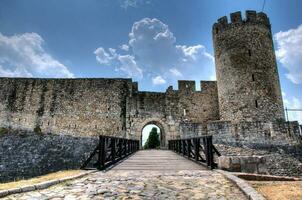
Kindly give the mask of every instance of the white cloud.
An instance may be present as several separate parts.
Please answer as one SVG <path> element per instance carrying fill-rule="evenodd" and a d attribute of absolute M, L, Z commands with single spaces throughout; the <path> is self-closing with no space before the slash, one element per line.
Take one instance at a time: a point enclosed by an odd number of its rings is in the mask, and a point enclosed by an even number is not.
<path fill-rule="evenodd" d="M 127 9 L 130 7 L 134 7 L 134 8 L 139 6 L 139 5 L 143 3 L 143 0 L 123 0 L 121 6 L 122 8 Z"/>
<path fill-rule="evenodd" d="M 120 70 L 124 71 L 128 76 L 129 77 L 135 77 L 139 79 L 141 79 L 143 77 L 143 73 L 142 69 L 138 66 L 133 56 L 129 55 L 121 55 L 117 57 L 121 64 Z"/>
<path fill-rule="evenodd" d="M 96 56 L 97 61 L 101 64 L 104 64 L 109 65 L 112 59 L 114 59 L 108 52 L 103 49 L 105 48 L 100 47 L 98 48 L 94 51 L 94 53 Z M 112 53 L 112 49 L 110 52 Z"/>
<path fill-rule="evenodd" d="M 298 98 L 294 97 L 288 97 L 283 91 L 282 93 L 284 105 L 286 108 L 291 109 L 302 109 L 302 103 Z M 299 121 L 300 124 L 302 124 L 302 111 L 288 111 L 288 116 L 290 121 Z"/>
<path fill-rule="evenodd" d="M 166 82 L 165 78 L 164 80 L 162 76 L 157 76 L 153 78 L 152 77 L 152 81 L 154 85 L 161 85 L 166 83 Z"/>
<path fill-rule="evenodd" d="M 3 77 L 32 77 L 32 74 L 27 71 L 26 69 L 22 68 L 10 69 L 6 69 L 0 65 L 0 76 Z"/>
<path fill-rule="evenodd" d="M 173 68 L 169 69 L 169 71 L 173 76 L 178 77 L 182 77 L 183 76 L 181 72 L 177 69 L 176 68 Z"/>
<path fill-rule="evenodd" d="M 21 77 L 50 77 L 59 78 L 64 77 L 71 78 L 75 76 L 69 71 L 67 67 L 55 59 L 43 49 L 43 44 L 44 42 L 41 36 L 36 33 L 26 33 L 19 35 L 10 36 L 6 36 L 0 33 L 0 76 Z"/>
<path fill-rule="evenodd" d="M 298 84 L 302 83 L 302 24 L 295 29 L 291 29 L 287 31 L 283 32 L 279 32 L 274 35 L 274 38 L 277 43 L 276 57 L 283 65 L 288 71 L 286 75 L 287 78 L 293 82 L 293 83 Z"/>
<path fill-rule="evenodd" d="M 137 59 L 139 64 L 145 68 L 148 71 L 160 73 L 166 73 L 173 66 L 177 66 L 177 70 L 184 75 L 185 78 L 191 78 L 202 73 L 204 76 L 209 78 L 213 73 L 214 69 L 214 59 L 212 55 L 208 53 L 203 45 L 199 44 L 193 46 L 179 45 L 176 44 L 176 38 L 170 30 L 168 26 L 159 20 L 157 19 L 144 18 L 142 20 L 135 22 L 129 35 L 129 45 L 132 49 L 133 53 Z"/>
<path fill-rule="evenodd" d="M 112 57 L 113 60 L 115 58 L 119 55 L 116 53 L 116 49 L 112 48 L 110 48 L 108 49 Z"/>
<path fill-rule="evenodd" d="M 106 64 L 117 65 L 118 69 L 123 65 L 123 70 L 118 70 L 118 72 L 122 71 L 127 72 L 127 76 L 138 75 L 141 77 L 145 76 L 148 81 L 152 81 L 152 77 L 158 76 L 160 74 L 165 83 L 161 82 L 161 84 L 174 84 L 176 78 L 199 80 L 203 79 L 208 80 L 215 74 L 213 55 L 209 54 L 204 46 L 200 44 L 190 46 L 186 45 L 180 45 L 176 44 L 176 38 L 168 26 L 158 19 L 143 18 L 133 24 L 129 37 L 128 45 L 125 44 L 120 46 L 119 50 L 129 51 L 128 56 L 131 56 L 131 62 L 126 62 L 132 66 L 126 67 L 125 61 L 122 65 L 118 57 L 123 55 L 121 53 L 114 51 L 119 55 L 113 59 L 109 52 L 105 51 L 102 47 L 98 48 L 100 52 L 96 59 L 101 63 L 99 60 Z M 128 73 L 129 69 L 140 69 L 138 70 L 133 70 L 140 73 Z"/>
<path fill-rule="evenodd" d="M 208 80 L 214 81 L 218 80 L 216 78 L 216 73 L 213 73 L 210 77 L 210 79 Z"/>
<path fill-rule="evenodd" d="M 125 44 L 124 44 L 120 46 L 120 50 L 121 49 L 125 51 L 129 51 L 129 46 Z"/>

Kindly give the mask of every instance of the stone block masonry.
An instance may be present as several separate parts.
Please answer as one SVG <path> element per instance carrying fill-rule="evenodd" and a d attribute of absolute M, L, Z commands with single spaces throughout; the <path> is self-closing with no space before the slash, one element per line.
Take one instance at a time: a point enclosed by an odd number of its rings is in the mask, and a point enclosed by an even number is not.
<path fill-rule="evenodd" d="M 220 114 L 220 119 L 228 121 L 274 121 L 277 119 L 284 119 L 284 112 L 276 60 L 272 37 L 270 21 L 265 13 L 253 11 L 246 11 L 246 19 L 242 19 L 240 12 L 232 13 L 230 23 L 226 16 L 221 18 L 213 26 L 213 31 L 212 29 L 214 47 L 217 82 L 218 90 Z"/>
<path fill-rule="evenodd" d="M 126 102 L 132 87 L 132 83 L 130 79 L 41 79 L 11 78 L 0 78 L 0 126 L 11 128 L 31 131 L 38 127 L 45 133 L 56 133 L 79 136 L 88 136 L 102 134 L 106 135 L 125 136 L 126 132 Z"/>
<path fill-rule="evenodd" d="M 221 169 L 234 172 L 243 172 L 248 173 L 263 174 L 267 174 L 268 172 L 266 164 L 266 160 L 265 157 L 261 156 L 220 156 L 218 160 L 218 167 Z"/>
<path fill-rule="evenodd" d="M 21 78 L 0 78 L 0 127 L 12 128 L 13 129 L 30 131 L 39 130 L 44 133 L 49 133 L 79 136 L 91 136 L 104 135 L 140 139 L 142 127 L 148 124 L 150 117 L 156 123 L 165 128 L 166 140 L 172 135 L 177 135 L 177 126 L 181 121 L 196 122 L 201 122 L 219 119 L 218 101 L 216 81 L 201 81 L 202 91 L 195 91 L 195 83 L 191 81 L 179 81 L 179 90 L 174 90 L 170 87 L 164 92 L 145 92 L 137 90 L 137 84 L 130 79 L 43 79 Z M 194 87 L 188 87 L 189 84 Z"/>
<path fill-rule="evenodd" d="M 19 131 L 11 131 L 4 136 L 0 137 L 0 182 L 11 181 L 26 178 L 24 179 L 44 174 L 61 170 L 74 169 L 78 169 L 88 157 L 95 147 L 99 139 L 92 137 L 84 137 L 68 135 L 46 134 L 40 134 L 31 132 Z"/>

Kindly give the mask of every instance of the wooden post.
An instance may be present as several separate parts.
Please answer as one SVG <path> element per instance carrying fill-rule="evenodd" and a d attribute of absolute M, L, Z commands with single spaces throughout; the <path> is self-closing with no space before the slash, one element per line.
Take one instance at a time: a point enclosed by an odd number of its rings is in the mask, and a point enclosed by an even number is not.
<path fill-rule="evenodd" d="M 212 136 L 209 136 L 208 139 L 208 143 L 209 157 L 209 165 L 210 169 L 213 169 L 214 167 L 214 162 L 213 158 L 214 160 L 213 151 Z"/>
<path fill-rule="evenodd" d="M 118 145 L 119 153 L 119 158 L 123 157 L 122 156 L 122 142 L 123 140 L 119 138 L 118 141 L 119 141 Z"/>
<path fill-rule="evenodd" d="M 190 156 L 191 152 L 191 139 L 188 139 L 187 142 L 187 155 L 190 160 L 191 154 Z"/>
<path fill-rule="evenodd" d="M 111 161 L 114 162 L 115 161 L 116 153 L 116 139 L 115 138 L 111 138 L 111 157 L 112 155 L 111 159 L 112 157 Z"/>
<path fill-rule="evenodd" d="M 126 139 L 123 139 L 124 147 L 124 149 L 123 154 L 124 152 L 123 156 L 124 158 L 127 154 L 127 143 Z"/>
<path fill-rule="evenodd" d="M 200 139 L 198 138 L 194 138 L 194 149 L 195 157 L 195 161 L 198 161 L 199 159 L 199 149 Z"/>
<path fill-rule="evenodd" d="M 204 151 L 205 157 L 207 166 L 209 166 L 209 154 L 208 156 L 209 152 L 207 141 L 208 142 L 207 137 L 206 136 L 204 139 L 203 137 Z"/>
<path fill-rule="evenodd" d="M 186 147 L 185 140 L 182 140 L 183 150 L 182 154 L 183 152 L 183 156 L 185 156 L 186 151 Z"/>
<path fill-rule="evenodd" d="M 105 146 L 106 145 L 105 142 L 105 138 L 103 136 L 99 136 L 99 145 L 98 160 L 98 167 L 97 165 L 98 170 L 102 170 L 104 168 L 105 164 L 106 155 Z"/>

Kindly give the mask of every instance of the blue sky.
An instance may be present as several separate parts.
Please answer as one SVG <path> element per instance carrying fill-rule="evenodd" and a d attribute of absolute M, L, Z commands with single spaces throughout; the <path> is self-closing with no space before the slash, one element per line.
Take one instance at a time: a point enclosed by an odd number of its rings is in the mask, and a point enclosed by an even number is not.
<path fill-rule="evenodd" d="M 236 11 L 254 10 L 261 11 L 263 0 L 213 0 L 209 1 L 195 0 L 71 0 L 50 0 L 46 1 L 36 0 L 0 0 L 0 76 L 57 77 L 130 77 L 139 82 L 139 90 L 164 91 L 170 84 L 177 88 L 177 79 L 206 80 L 214 80 L 215 76 L 211 30 L 212 24 L 220 17 Z M 270 18 L 276 51 L 280 78 L 286 106 L 293 108 L 302 108 L 302 0 L 267 0 L 264 10 Z M 302 114 L 292 113 L 290 118 L 302 120 Z"/>

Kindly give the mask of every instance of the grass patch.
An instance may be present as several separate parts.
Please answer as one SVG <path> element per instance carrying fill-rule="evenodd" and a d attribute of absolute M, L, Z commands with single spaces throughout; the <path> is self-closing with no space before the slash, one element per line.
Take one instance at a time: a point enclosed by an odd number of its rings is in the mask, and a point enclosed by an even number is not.
<path fill-rule="evenodd" d="M 2 136 L 8 133 L 9 130 L 8 129 L 4 127 L 0 127 L 0 136 Z"/>
<path fill-rule="evenodd" d="M 51 180 L 63 178 L 79 174 L 84 171 L 80 170 L 67 170 L 65 171 L 61 171 L 44 175 L 29 179 L 16 181 L 13 182 L 3 183 L 0 184 L 0 190 L 4 190 L 8 189 L 17 188 L 25 186 L 27 186 L 43 182 L 47 181 L 51 181 Z"/>
<path fill-rule="evenodd" d="M 301 200 L 302 198 L 302 181 L 249 181 L 250 184 L 260 193 L 268 200 Z"/>

